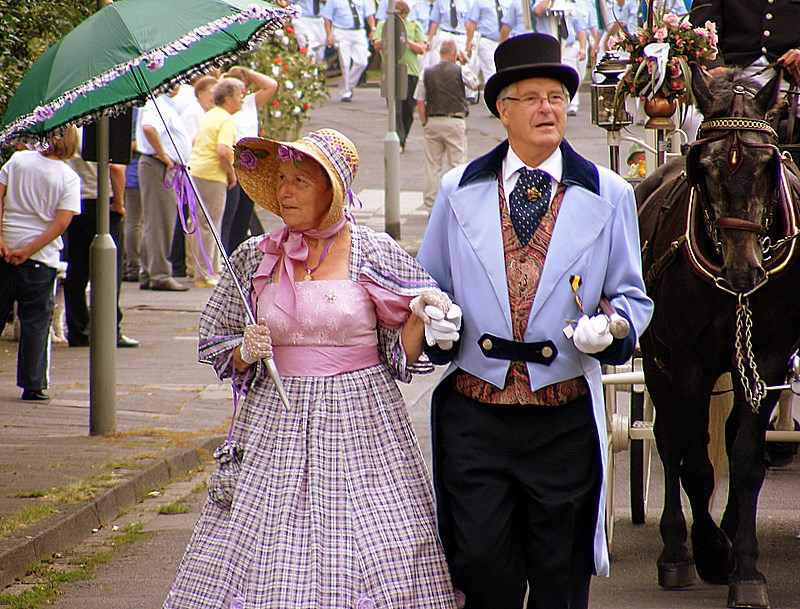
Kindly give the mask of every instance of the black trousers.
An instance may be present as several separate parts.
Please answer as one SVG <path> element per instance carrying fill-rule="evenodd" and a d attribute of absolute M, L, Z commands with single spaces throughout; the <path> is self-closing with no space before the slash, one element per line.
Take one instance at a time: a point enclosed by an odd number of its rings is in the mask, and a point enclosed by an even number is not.
<path fill-rule="evenodd" d="M 81 214 L 74 216 L 67 229 L 66 235 L 67 239 L 66 258 L 68 265 L 64 286 L 65 307 L 67 327 L 67 338 L 70 345 L 87 345 L 89 340 L 89 326 L 90 318 L 86 295 L 86 291 L 90 275 L 90 247 L 96 233 L 97 202 L 93 199 L 83 199 L 81 203 Z M 124 248 L 123 233 L 123 221 L 120 215 L 115 212 L 110 212 L 110 225 L 109 232 L 117 247 L 117 302 L 118 304 L 122 274 Z M 122 312 L 117 305 L 118 328 L 122 318 Z"/>
<path fill-rule="evenodd" d="M 17 314 L 20 324 L 20 338 L 17 363 L 17 385 L 26 390 L 43 390 L 48 388 L 49 356 L 49 334 L 54 304 L 54 289 L 57 270 L 37 261 L 29 259 L 20 265 L 13 265 L 0 260 L 0 334 L 9 317 L 14 301 L 18 303 Z"/>
<path fill-rule="evenodd" d="M 455 587 L 466 595 L 466 609 L 521 609 L 529 587 L 527 609 L 587 609 L 589 586 L 594 567 L 593 544 L 601 479 L 599 446 L 589 396 L 560 407 L 482 404 L 447 388 L 435 402 L 435 480 L 442 538 Z"/>
<path fill-rule="evenodd" d="M 396 129 L 401 146 L 404 147 L 413 122 L 414 112 L 416 105 L 414 94 L 418 81 L 418 77 L 413 75 L 407 75 L 408 85 L 406 98 L 396 102 Z"/>
<path fill-rule="evenodd" d="M 250 226 L 250 222 L 254 207 L 254 203 L 237 182 L 235 187 L 228 190 L 221 228 L 221 238 L 227 254 L 230 255 L 243 241 L 247 239 Z"/>

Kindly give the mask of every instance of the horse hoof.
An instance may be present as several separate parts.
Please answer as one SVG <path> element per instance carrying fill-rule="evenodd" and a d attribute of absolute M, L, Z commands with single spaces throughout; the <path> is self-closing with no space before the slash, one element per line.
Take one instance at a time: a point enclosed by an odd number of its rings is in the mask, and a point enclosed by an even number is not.
<path fill-rule="evenodd" d="M 675 563 L 657 563 L 658 573 L 658 582 L 660 587 L 668 589 L 677 589 L 689 587 L 694 584 L 695 578 L 695 570 L 693 561 L 687 561 Z"/>
<path fill-rule="evenodd" d="M 729 587 L 728 602 L 728 608 L 741 609 L 747 608 L 754 609 L 770 609 L 766 582 L 758 580 L 751 580 L 749 581 L 740 581 L 731 583 Z"/>

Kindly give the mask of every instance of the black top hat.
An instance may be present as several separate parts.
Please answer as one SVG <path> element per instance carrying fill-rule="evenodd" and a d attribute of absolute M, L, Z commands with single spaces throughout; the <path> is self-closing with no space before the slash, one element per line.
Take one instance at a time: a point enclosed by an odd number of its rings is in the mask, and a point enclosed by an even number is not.
<path fill-rule="evenodd" d="M 575 95 L 580 83 L 579 75 L 573 68 L 561 62 L 561 49 L 558 40 L 549 35 L 533 33 L 510 37 L 496 48 L 494 59 L 497 72 L 485 83 L 484 94 L 485 102 L 490 110 L 495 116 L 499 116 L 496 106 L 497 96 L 502 89 L 517 81 L 530 78 L 551 78 L 559 81 L 565 85 L 571 98 Z"/>

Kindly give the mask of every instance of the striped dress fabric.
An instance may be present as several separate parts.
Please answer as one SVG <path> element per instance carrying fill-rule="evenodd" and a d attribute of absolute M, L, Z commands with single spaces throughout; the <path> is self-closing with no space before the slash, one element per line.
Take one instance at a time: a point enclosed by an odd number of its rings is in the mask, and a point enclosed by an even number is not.
<path fill-rule="evenodd" d="M 430 479 L 395 379 L 408 381 L 412 373 L 432 370 L 426 360 L 407 366 L 399 341 L 399 330 L 382 327 L 378 324 L 379 365 L 329 377 L 283 377 L 292 410 L 286 411 L 260 363 L 241 405 L 242 409 L 233 430 L 234 439 L 245 449 L 242 471 L 230 511 L 208 501 L 202 511 L 164 608 L 269 609 L 454 609 L 454 593 L 437 535 Z M 397 294 L 412 296 L 434 284 L 427 274 L 388 236 L 351 224 L 350 280 L 375 283 Z M 221 379 L 231 375 L 231 350 L 240 342 L 247 319 L 227 270 L 200 319 L 200 360 L 214 366 Z M 256 236 L 243 244 L 231 257 L 231 266 L 247 292 L 261 257 Z"/>

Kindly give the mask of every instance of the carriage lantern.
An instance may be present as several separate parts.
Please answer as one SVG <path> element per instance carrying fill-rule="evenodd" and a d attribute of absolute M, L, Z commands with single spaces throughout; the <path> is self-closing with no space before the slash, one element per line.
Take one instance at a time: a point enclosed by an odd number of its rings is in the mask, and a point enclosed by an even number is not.
<path fill-rule="evenodd" d="M 625 110 L 624 105 L 620 105 L 615 114 L 615 102 L 617 87 L 621 76 L 629 65 L 614 52 L 607 52 L 599 62 L 592 74 L 591 95 L 591 119 L 594 124 L 607 130 L 608 134 L 608 142 L 611 158 L 611 167 L 615 172 L 619 172 L 619 152 L 620 136 L 619 131 L 624 127 L 632 123 L 632 116 Z"/>

